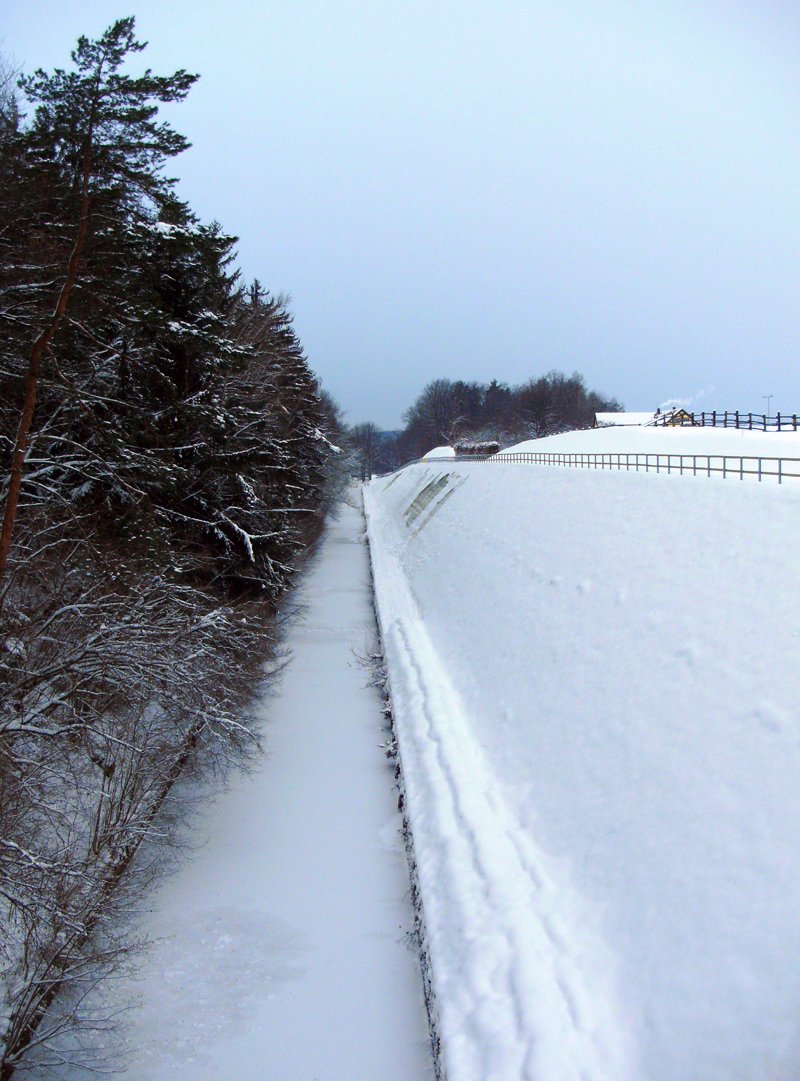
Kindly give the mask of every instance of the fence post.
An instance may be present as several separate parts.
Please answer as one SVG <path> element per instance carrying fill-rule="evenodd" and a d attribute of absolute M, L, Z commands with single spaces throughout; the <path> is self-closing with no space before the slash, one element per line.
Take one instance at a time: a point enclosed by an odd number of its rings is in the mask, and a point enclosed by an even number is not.
<path fill-rule="evenodd" d="M 716 427 L 716 411 L 712 411 L 712 426 Z"/>
<path fill-rule="evenodd" d="M 761 482 L 762 480 L 762 459 L 760 456 L 758 459 L 758 481 Z"/>
<path fill-rule="evenodd" d="M 735 413 L 735 427 L 738 431 L 739 425 L 739 413 L 738 409 Z"/>
<path fill-rule="evenodd" d="M 782 431 L 781 430 L 781 415 L 779 411 L 777 414 L 777 424 L 778 432 Z"/>
<path fill-rule="evenodd" d="M 749 413 L 749 429 L 753 430 L 752 429 L 752 413 Z"/>
<path fill-rule="evenodd" d="M 782 482 L 782 459 L 778 458 L 778 483 L 781 484 Z"/>
<path fill-rule="evenodd" d="M 797 418 L 795 414 L 792 415 L 793 426 L 793 430 L 796 431 L 797 429 Z"/>

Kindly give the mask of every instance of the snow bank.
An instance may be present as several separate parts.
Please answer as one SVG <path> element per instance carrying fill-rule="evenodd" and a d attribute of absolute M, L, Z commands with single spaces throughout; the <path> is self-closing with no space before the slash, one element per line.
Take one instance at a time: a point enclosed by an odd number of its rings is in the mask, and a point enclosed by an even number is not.
<path fill-rule="evenodd" d="M 800 1075 L 800 697 L 797 521 L 800 503 L 798 489 L 716 480 L 458 462 L 414 466 L 368 486 L 366 501 L 378 597 L 439 1008 L 444 1065 L 450 1081 L 684 1081 L 787 1079 Z M 795 437 L 718 431 L 608 429 L 536 441 L 579 451 L 576 441 L 638 436 L 789 443 Z"/>

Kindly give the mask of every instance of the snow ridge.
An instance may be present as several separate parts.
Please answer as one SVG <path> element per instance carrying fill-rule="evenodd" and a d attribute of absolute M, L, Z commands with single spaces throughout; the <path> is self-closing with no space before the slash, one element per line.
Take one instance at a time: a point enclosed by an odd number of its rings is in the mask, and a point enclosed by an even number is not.
<path fill-rule="evenodd" d="M 394 529 L 369 488 L 365 500 L 375 579 L 377 606 L 389 672 L 398 743 L 405 784 L 431 963 L 444 1076 L 452 1081 L 620 1081 L 637 1075 L 615 990 L 615 961 L 596 931 L 584 902 L 549 864 L 507 806 L 474 737 L 464 704 L 438 657 L 404 575 L 392 553 Z"/>

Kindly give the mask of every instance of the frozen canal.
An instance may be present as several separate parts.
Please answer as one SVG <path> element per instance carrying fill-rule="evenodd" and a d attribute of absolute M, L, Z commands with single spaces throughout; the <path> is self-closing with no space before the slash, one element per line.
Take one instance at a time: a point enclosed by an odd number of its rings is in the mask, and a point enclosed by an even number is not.
<path fill-rule="evenodd" d="M 374 627 L 363 519 L 359 510 L 345 505 L 298 597 L 306 609 L 290 630 L 287 643 L 292 656 L 277 697 L 265 703 L 265 759 L 251 778 L 240 779 L 202 816 L 199 827 L 207 842 L 156 894 L 144 930 L 157 942 L 133 991 L 142 1003 L 127 1025 L 128 1068 L 117 1077 L 139 1081 L 370 1081 L 431 1081 L 433 1073 L 417 957 L 408 942 L 413 919 L 390 764 L 378 746 L 385 738 L 379 698 L 353 653 L 373 643 Z"/>

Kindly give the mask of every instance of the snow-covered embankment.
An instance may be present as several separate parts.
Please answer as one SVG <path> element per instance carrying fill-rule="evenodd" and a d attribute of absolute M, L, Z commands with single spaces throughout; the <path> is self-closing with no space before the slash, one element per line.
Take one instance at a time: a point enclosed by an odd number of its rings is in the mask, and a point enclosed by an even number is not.
<path fill-rule="evenodd" d="M 800 558 L 794 545 L 800 490 L 727 481 L 453 462 L 414 466 L 368 486 L 366 500 L 376 587 L 431 955 L 445 1073 L 450 1081 L 599 1081 L 794 1077 L 800 1017 L 800 974 L 794 961 L 800 946 L 800 667 L 798 660 Z"/>

